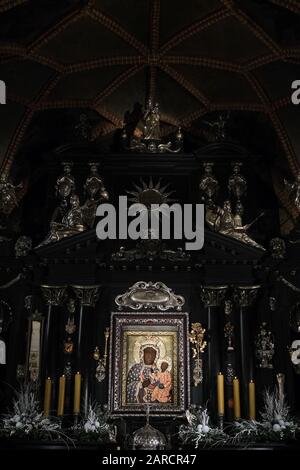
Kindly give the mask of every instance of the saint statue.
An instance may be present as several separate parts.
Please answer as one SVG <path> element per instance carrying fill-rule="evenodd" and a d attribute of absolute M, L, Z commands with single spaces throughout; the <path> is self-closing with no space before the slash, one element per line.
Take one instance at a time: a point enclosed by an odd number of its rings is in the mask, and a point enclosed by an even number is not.
<path fill-rule="evenodd" d="M 64 163 L 64 170 L 63 174 L 58 177 L 56 184 L 56 194 L 62 199 L 66 199 L 74 192 L 75 188 L 75 181 L 73 176 L 71 173 L 71 164 L 67 163 Z"/>
<path fill-rule="evenodd" d="M 210 228 L 215 231 L 224 235 L 235 239 L 241 242 L 259 249 L 266 250 L 254 240 L 247 234 L 247 230 L 256 222 L 257 218 L 249 224 L 242 225 L 242 219 L 240 214 L 233 214 L 231 204 L 228 200 L 223 203 L 223 208 L 216 206 L 207 207 L 206 216 L 206 221 Z M 264 214 L 262 213 L 259 217 L 260 217 Z"/>
<path fill-rule="evenodd" d="M 84 187 L 85 193 L 87 194 L 87 198 L 82 208 L 84 216 L 84 220 L 89 227 L 93 227 L 95 219 L 96 211 L 97 207 L 100 202 L 107 201 L 109 198 L 108 192 L 106 190 L 102 180 L 98 172 L 98 165 L 93 162 L 90 166 L 90 174 L 87 178 Z"/>
<path fill-rule="evenodd" d="M 157 102 L 153 107 L 151 100 L 149 100 L 147 109 L 146 110 L 144 116 L 144 134 L 143 138 L 146 140 L 160 140 L 160 119 L 159 108 Z"/>

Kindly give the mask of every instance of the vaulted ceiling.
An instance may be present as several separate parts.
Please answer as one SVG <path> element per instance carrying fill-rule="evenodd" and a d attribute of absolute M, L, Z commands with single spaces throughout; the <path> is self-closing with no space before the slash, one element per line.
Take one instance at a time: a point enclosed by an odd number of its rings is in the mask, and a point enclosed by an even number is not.
<path fill-rule="evenodd" d="M 45 113 L 53 116 L 53 110 L 90 110 L 95 118 L 91 138 L 95 140 L 110 134 L 122 126 L 125 113 L 131 111 L 136 103 L 144 104 L 149 96 L 159 101 L 164 132 L 169 134 L 178 124 L 186 131 L 196 136 L 201 134 L 201 119 L 213 111 L 230 110 L 264 115 L 276 132 L 293 173 L 297 173 L 300 150 L 299 123 L 300 108 L 291 104 L 291 82 L 300 78 L 300 4 L 298 0 L 44 0 L 0 0 L 0 78 L 7 83 L 8 105 L 0 107 L 0 153 L 3 168 L 9 168 L 33 122 L 43 121 Z"/>

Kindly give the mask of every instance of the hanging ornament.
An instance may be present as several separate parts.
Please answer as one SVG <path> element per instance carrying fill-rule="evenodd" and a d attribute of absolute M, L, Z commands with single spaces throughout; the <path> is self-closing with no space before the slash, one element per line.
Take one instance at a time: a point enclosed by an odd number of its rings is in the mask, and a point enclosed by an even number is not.
<path fill-rule="evenodd" d="M 69 334 L 71 335 L 72 334 L 76 331 L 76 327 L 74 317 L 72 316 L 71 318 L 69 315 L 67 323 L 65 326 L 65 331 Z"/>
<path fill-rule="evenodd" d="M 193 376 L 194 386 L 197 387 L 203 380 L 203 363 L 201 355 L 204 351 L 207 343 L 204 339 L 205 334 L 206 330 L 202 327 L 201 323 L 192 323 L 191 331 L 189 335 L 189 339 L 192 345 L 192 356 L 194 360 Z"/>

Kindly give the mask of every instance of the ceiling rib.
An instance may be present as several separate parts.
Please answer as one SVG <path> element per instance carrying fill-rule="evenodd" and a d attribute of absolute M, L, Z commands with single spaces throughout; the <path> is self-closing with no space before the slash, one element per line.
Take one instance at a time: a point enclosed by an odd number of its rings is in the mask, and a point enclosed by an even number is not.
<path fill-rule="evenodd" d="M 223 61 L 218 59 L 208 58 L 210 57 L 189 56 L 179 55 L 181 56 L 173 55 L 169 55 L 167 56 L 163 56 L 160 60 L 160 64 L 172 64 L 181 65 L 179 64 L 204 67 L 216 69 L 223 70 L 231 72 L 240 73 L 243 71 L 243 66 L 232 62 Z"/>
<path fill-rule="evenodd" d="M 273 4 L 286 8 L 290 10 L 295 13 L 300 14 L 300 6 L 298 0 L 270 0 Z"/>
<path fill-rule="evenodd" d="M 56 75 L 55 77 L 50 79 L 29 105 L 29 106 L 25 111 L 20 121 L 8 147 L 3 162 L 2 167 L 3 171 L 8 172 L 13 161 L 13 158 L 18 148 L 32 119 L 35 112 L 35 108 L 42 99 L 49 94 L 60 78 L 60 75 Z"/>
<path fill-rule="evenodd" d="M 296 175 L 299 171 L 299 166 L 295 152 L 291 144 L 287 134 L 281 122 L 279 117 L 274 109 L 272 109 L 272 105 L 270 102 L 270 100 L 262 86 L 254 75 L 250 73 L 245 74 L 245 75 L 250 84 L 256 92 L 260 98 L 262 102 L 266 107 L 266 112 L 269 116 L 276 132 L 282 144 L 288 159 L 290 166 L 292 172 Z"/>
<path fill-rule="evenodd" d="M 95 2 L 90 0 L 87 6 L 78 9 L 67 15 L 58 23 L 41 35 L 27 47 L 11 43 L 0 44 L 0 51 L 3 55 L 12 54 L 13 58 L 29 59 L 52 68 L 58 75 L 31 101 L 9 92 L 8 99 L 29 106 L 18 126 L 16 138 L 12 140 L 6 155 L 10 159 L 17 148 L 34 112 L 44 109 L 63 107 L 90 107 L 95 110 L 108 121 L 99 125 L 101 135 L 113 127 L 122 127 L 122 118 L 99 104 L 146 64 L 149 68 L 149 95 L 155 96 L 156 91 L 157 71 L 159 67 L 196 98 L 204 106 L 193 113 L 189 113 L 178 120 L 166 116 L 167 121 L 161 116 L 162 121 L 175 125 L 191 126 L 192 122 L 209 111 L 229 109 L 263 112 L 268 114 L 286 151 L 293 173 L 298 169 L 295 153 L 283 126 L 276 111 L 289 104 L 289 97 L 284 97 L 272 103 L 258 81 L 250 72 L 259 67 L 278 60 L 299 64 L 300 47 L 282 48 L 258 25 L 231 0 L 221 0 L 224 6 L 173 35 L 159 50 L 160 0 L 153 0 L 150 23 L 150 37 L 149 48 L 113 19 L 108 17 L 94 7 Z M 103 57 L 71 64 L 63 64 L 37 53 L 40 47 L 57 35 L 82 15 L 86 15 L 120 37 L 138 51 L 140 55 L 112 57 Z M 209 57 L 165 55 L 168 51 L 187 39 L 229 16 L 233 16 L 270 49 L 271 53 L 249 60 L 242 65 Z M 180 73 L 171 66 L 177 64 L 193 65 L 239 73 L 246 78 L 258 96 L 261 103 L 245 103 L 241 101 L 212 103 Z M 96 100 L 66 100 L 46 101 L 45 99 L 63 75 L 114 65 L 132 65 L 130 69 L 120 75 L 104 90 L 98 93 Z M 292 0 L 270 0 L 274 3 L 299 13 L 300 9 L 299 3 Z M 26 2 L 7 0 L 0 3 L 0 12 Z M 2 62 L 12 59 L 12 57 L 3 57 Z M 95 136 L 98 132 L 96 127 Z"/>
<path fill-rule="evenodd" d="M 148 86 L 147 95 L 146 99 L 150 99 L 152 101 L 156 98 L 157 76 L 157 70 L 156 66 L 158 59 L 158 54 L 160 39 L 159 33 L 160 31 L 160 0 L 153 0 L 151 4 L 150 25 L 150 55 L 148 59 L 149 66 L 148 71 Z"/>
<path fill-rule="evenodd" d="M 143 55 L 147 55 L 149 52 L 147 47 L 135 37 L 114 20 L 108 17 L 99 11 L 88 6 L 84 10 L 85 14 L 94 20 L 98 22 L 112 32 L 116 34 L 120 37 L 126 42 L 137 50 Z"/>
<path fill-rule="evenodd" d="M 34 41 L 30 45 L 27 50 L 27 54 L 29 57 L 31 53 L 35 53 L 41 47 L 46 44 L 62 32 L 69 26 L 74 23 L 78 21 L 82 15 L 82 13 L 80 10 L 76 10 L 63 17 L 60 21 L 52 26 L 42 34 Z"/>
<path fill-rule="evenodd" d="M 161 46 L 160 50 L 160 54 L 163 55 L 168 51 L 187 39 L 192 36 L 210 27 L 216 23 L 223 20 L 229 16 L 231 16 L 231 13 L 223 8 L 221 8 L 214 12 L 208 16 L 199 20 L 185 28 L 178 33 L 177 33 L 171 38 L 165 44 Z"/>
<path fill-rule="evenodd" d="M 118 65 L 142 65 L 146 64 L 146 60 L 145 60 L 144 56 L 138 55 L 136 56 L 123 56 L 103 57 L 93 60 L 72 64 L 65 67 L 65 73 L 67 74 L 76 73 L 84 71 L 89 71 L 97 68 L 113 66 Z"/>
<path fill-rule="evenodd" d="M 207 108 L 209 108 L 210 104 L 209 100 L 208 99 L 203 93 L 191 84 L 186 78 L 171 67 L 167 65 L 160 65 L 160 68 L 166 73 L 170 76 L 180 85 L 184 88 L 191 94 L 203 105 Z"/>
<path fill-rule="evenodd" d="M 278 56 L 278 58 L 282 58 L 282 51 L 279 45 L 256 23 L 245 13 L 234 4 L 233 0 L 220 0 L 238 21 L 244 26 L 245 26 L 261 41 L 273 52 L 273 54 Z"/>
<path fill-rule="evenodd" d="M 144 68 L 143 64 L 142 66 L 135 66 L 127 70 L 121 74 L 111 83 L 102 91 L 95 97 L 93 101 L 95 107 L 99 104 L 112 93 L 129 79 Z"/>

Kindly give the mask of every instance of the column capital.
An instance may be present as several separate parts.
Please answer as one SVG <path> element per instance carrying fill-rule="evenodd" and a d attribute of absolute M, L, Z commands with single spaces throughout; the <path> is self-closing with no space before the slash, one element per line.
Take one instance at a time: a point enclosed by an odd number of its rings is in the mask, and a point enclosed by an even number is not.
<path fill-rule="evenodd" d="M 67 286 L 60 286 L 40 285 L 41 288 L 43 296 L 47 305 L 56 306 L 60 305 L 62 302 Z"/>
<path fill-rule="evenodd" d="M 201 299 L 205 306 L 206 307 L 215 307 L 220 306 L 224 299 L 228 286 L 201 286 Z"/>
<path fill-rule="evenodd" d="M 233 297 L 235 302 L 241 307 L 248 307 L 252 305 L 252 304 L 256 299 L 258 291 L 259 290 L 261 286 L 259 285 L 254 285 L 250 286 L 239 286 L 235 287 Z"/>
<path fill-rule="evenodd" d="M 100 285 L 80 286 L 78 285 L 74 285 L 70 287 L 72 287 L 74 291 L 82 306 L 93 307 L 94 307 L 99 297 L 99 291 Z"/>

